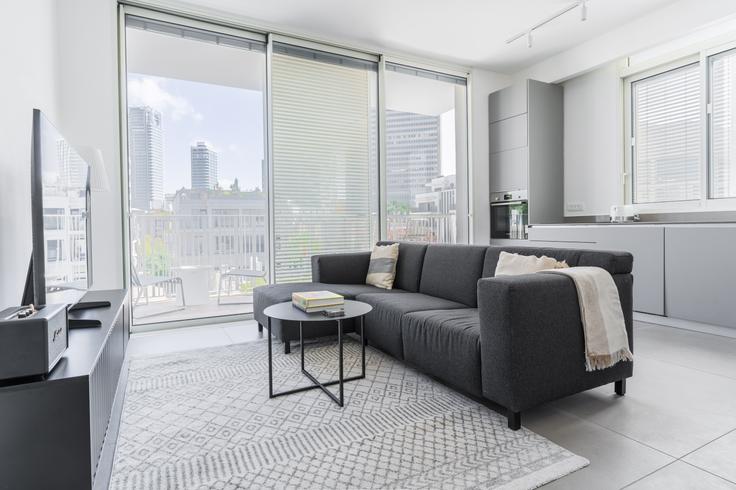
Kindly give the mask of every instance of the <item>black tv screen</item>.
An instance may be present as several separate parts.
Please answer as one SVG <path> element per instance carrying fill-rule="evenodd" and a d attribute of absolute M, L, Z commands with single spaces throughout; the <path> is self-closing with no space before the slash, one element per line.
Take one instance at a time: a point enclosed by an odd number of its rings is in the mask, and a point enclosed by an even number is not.
<path fill-rule="evenodd" d="M 32 274 L 34 304 L 39 305 L 63 303 L 76 304 L 90 286 L 90 252 L 89 247 L 90 213 L 90 167 L 44 115 L 39 109 L 33 110 L 32 159 L 31 179 L 32 189 L 33 270 Z"/>

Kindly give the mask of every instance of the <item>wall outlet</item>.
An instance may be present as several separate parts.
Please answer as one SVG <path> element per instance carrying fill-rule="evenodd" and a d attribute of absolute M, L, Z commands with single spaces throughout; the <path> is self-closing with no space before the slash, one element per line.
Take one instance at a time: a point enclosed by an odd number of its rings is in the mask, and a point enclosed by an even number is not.
<path fill-rule="evenodd" d="M 585 211 L 585 207 L 584 203 L 580 202 L 568 202 L 566 205 L 566 211 L 569 212 L 581 212 Z"/>

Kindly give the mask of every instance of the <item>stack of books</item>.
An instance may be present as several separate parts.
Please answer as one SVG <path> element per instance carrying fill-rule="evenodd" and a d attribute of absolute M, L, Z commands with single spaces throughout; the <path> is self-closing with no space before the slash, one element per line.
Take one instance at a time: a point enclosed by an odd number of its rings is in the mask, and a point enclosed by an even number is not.
<path fill-rule="evenodd" d="M 292 293 L 292 302 L 294 306 L 308 313 L 323 312 L 327 310 L 331 311 L 335 310 L 339 311 L 344 309 L 344 297 L 340 295 L 327 291 L 311 291 L 309 292 L 300 292 Z"/>

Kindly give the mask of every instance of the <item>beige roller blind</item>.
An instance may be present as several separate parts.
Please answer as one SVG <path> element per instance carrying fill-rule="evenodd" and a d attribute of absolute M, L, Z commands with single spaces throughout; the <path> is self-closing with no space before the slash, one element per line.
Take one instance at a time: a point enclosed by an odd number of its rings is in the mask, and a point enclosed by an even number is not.
<path fill-rule="evenodd" d="M 275 282 L 289 282 L 309 280 L 311 273 L 310 257 L 315 254 L 369 250 L 374 242 L 374 218 L 377 205 L 375 197 L 377 158 L 377 67 L 376 63 L 275 43 L 272 64 L 273 212 L 274 222 Z"/>

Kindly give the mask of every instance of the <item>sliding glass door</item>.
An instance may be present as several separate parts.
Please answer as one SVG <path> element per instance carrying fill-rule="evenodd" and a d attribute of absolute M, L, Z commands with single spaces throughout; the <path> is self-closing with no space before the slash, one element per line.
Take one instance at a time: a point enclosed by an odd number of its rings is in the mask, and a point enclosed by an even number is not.
<path fill-rule="evenodd" d="M 156 20 L 128 15 L 126 21 L 127 114 L 130 264 L 134 325 L 250 313 L 252 309 L 252 288 L 267 281 L 269 259 L 265 146 L 265 111 L 266 61 L 264 41 Z"/>
<path fill-rule="evenodd" d="M 386 110 L 385 115 L 387 239 L 447 243 L 468 243 L 467 130 L 467 94 L 466 79 L 396 64 L 387 63 L 385 77 Z"/>
<path fill-rule="evenodd" d="M 276 282 L 310 281 L 311 273 L 310 257 L 314 254 L 368 250 L 377 239 L 377 67 L 375 61 L 342 56 L 275 42 L 273 49 L 271 73 L 273 170 L 274 268 Z"/>
<path fill-rule="evenodd" d="M 380 239 L 467 244 L 469 233 L 467 97 L 467 78 L 379 60 L 378 56 L 275 35 L 267 42 L 266 35 L 126 6 L 124 31 L 128 182 L 129 186 L 128 244 L 134 328 L 171 322 L 191 324 L 199 320 L 252 313 L 252 289 L 261 284 L 303 281 L 311 279 L 311 257 L 316 254 L 367 251 Z"/>

